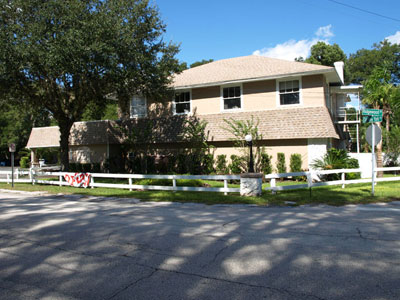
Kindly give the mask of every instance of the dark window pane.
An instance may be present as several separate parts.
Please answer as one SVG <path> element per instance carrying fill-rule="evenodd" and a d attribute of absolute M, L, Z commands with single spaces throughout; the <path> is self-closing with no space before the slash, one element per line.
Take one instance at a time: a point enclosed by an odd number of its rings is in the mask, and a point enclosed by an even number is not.
<path fill-rule="evenodd" d="M 232 88 L 231 86 L 229 89 L 229 97 L 231 98 L 235 97 L 234 90 L 233 86 Z"/>
<path fill-rule="evenodd" d="M 228 88 L 224 88 L 223 91 L 223 96 L 224 98 L 228 98 L 228 97 L 229 93 L 228 95 L 229 89 Z"/>
<path fill-rule="evenodd" d="M 235 87 L 235 97 L 240 97 L 240 87 Z"/>
<path fill-rule="evenodd" d="M 178 103 L 180 104 L 176 104 L 176 113 L 189 113 L 190 111 L 190 103 Z"/>
<path fill-rule="evenodd" d="M 285 82 L 279 82 L 279 91 L 281 92 L 285 92 Z"/>
<path fill-rule="evenodd" d="M 299 93 L 289 93 L 287 94 L 281 94 L 280 97 L 280 104 L 282 105 L 299 104 Z"/>
<path fill-rule="evenodd" d="M 190 100 L 190 92 L 185 92 L 184 94 L 184 98 L 185 100 L 183 101 L 189 102 Z"/>
<path fill-rule="evenodd" d="M 224 100 L 224 109 L 236 109 L 240 108 L 240 98 L 234 98 L 230 99 Z"/>

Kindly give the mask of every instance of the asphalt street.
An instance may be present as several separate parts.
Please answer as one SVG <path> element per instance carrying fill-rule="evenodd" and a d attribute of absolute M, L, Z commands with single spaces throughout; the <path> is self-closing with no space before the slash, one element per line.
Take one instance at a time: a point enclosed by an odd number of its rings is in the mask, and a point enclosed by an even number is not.
<path fill-rule="evenodd" d="M 239 205 L 214 205 L 141 202 L 134 199 L 126 199 L 16 193 L 0 191 L 0 299 L 379 299 L 400 299 L 400 203 L 337 207 L 321 206 L 281 207 L 262 207 Z"/>

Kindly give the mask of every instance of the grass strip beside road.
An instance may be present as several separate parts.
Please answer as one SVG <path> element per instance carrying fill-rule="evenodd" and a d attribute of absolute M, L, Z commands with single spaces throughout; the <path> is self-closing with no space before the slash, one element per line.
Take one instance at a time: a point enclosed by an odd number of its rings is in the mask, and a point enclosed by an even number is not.
<path fill-rule="evenodd" d="M 371 184 L 358 184 L 348 185 L 343 189 L 339 186 L 328 186 L 313 188 L 311 192 L 307 189 L 302 189 L 282 191 L 274 195 L 267 191 L 263 191 L 262 197 L 243 197 L 236 193 L 229 193 L 226 197 L 223 193 L 209 192 L 185 192 L 155 191 L 132 191 L 120 189 L 102 188 L 88 189 L 62 186 L 63 187 L 46 185 L 16 184 L 12 190 L 35 191 L 44 191 L 53 194 L 78 194 L 91 196 L 131 198 L 136 198 L 145 201 L 160 201 L 201 203 L 210 205 L 217 204 L 244 204 L 267 205 L 286 205 L 286 202 L 293 202 L 297 205 L 312 204 L 324 204 L 336 206 L 351 204 L 364 204 L 378 202 L 400 201 L 400 182 L 381 182 L 376 185 L 375 190 L 375 197 L 371 197 Z M 0 183 L 0 189 L 12 189 L 11 184 Z"/>

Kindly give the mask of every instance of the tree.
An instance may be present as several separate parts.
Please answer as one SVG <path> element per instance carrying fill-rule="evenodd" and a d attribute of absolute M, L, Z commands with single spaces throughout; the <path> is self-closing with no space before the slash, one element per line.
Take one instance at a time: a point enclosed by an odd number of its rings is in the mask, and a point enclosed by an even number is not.
<path fill-rule="evenodd" d="M 397 106 L 400 100 L 400 95 L 399 88 L 390 83 L 392 77 L 388 68 L 377 67 L 373 69 L 372 73 L 367 80 L 363 81 L 364 88 L 363 93 L 363 103 L 375 109 L 383 109 L 383 115 L 386 125 L 387 138 L 386 145 L 390 148 L 389 134 L 390 130 L 390 117 L 392 114 L 392 107 Z M 382 152 L 382 140 L 377 146 L 377 163 L 378 167 L 383 167 Z M 381 126 L 380 122 L 377 126 Z"/>
<path fill-rule="evenodd" d="M 345 54 L 338 44 L 329 45 L 324 42 L 320 41 L 311 47 L 311 55 L 303 62 L 309 63 L 328 66 L 334 66 L 334 62 L 341 61 L 346 61 L 347 58 Z M 303 57 L 300 57 L 295 60 L 298 61 L 303 61 Z"/>
<path fill-rule="evenodd" d="M 360 83 L 368 79 L 368 78 L 376 67 L 386 67 L 391 74 L 390 82 L 396 83 L 400 82 L 400 44 L 392 44 L 386 40 L 384 41 L 373 45 L 371 49 L 359 49 L 355 54 L 350 54 L 347 63 L 348 77 L 348 81 L 352 83 Z"/>
<path fill-rule="evenodd" d="M 206 60 L 204 59 L 200 61 L 197 61 L 191 64 L 190 67 L 191 68 L 192 68 L 205 64 L 209 63 L 214 61 L 214 59 L 212 59 Z"/>
<path fill-rule="evenodd" d="M 165 31 L 165 26 L 159 18 L 157 9 L 144 0 L 131 1 L 127 0 L 110 1 L 104 0 L 69 1 L 57 0 L 33 0 L 29 1 L 19 0 L 12 1 L 0 0 L 1 25 L 0 38 L 0 96 L 8 96 L 14 100 L 32 107 L 44 107 L 49 111 L 57 122 L 61 132 L 60 145 L 60 156 L 63 170 L 68 170 L 68 141 L 71 127 L 75 121 L 80 120 L 85 109 L 90 104 L 101 105 L 112 91 L 116 95 L 121 108 L 122 114 L 126 115 L 130 98 L 133 94 L 160 95 L 167 92 L 172 73 L 177 71 L 178 61 L 174 58 L 179 48 L 171 43 L 167 44 L 162 40 L 162 35 Z"/>
<path fill-rule="evenodd" d="M 33 110 L 29 107 L 13 104 L 4 100 L 0 102 L 0 161 L 8 160 L 10 158 L 8 148 L 9 143 L 15 143 L 18 152 L 26 146 L 31 130 L 33 126 L 50 126 L 50 121 L 49 114 L 44 110 Z"/>

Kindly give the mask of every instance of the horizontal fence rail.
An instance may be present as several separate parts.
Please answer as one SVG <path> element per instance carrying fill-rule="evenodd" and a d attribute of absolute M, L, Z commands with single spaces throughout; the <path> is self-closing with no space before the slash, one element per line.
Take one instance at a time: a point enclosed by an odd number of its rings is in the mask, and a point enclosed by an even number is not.
<path fill-rule="evenodd" d="M 363 171 L 360 169 L 336 169 L 334 170 L 315 170 L 304 172 L 281 173 L 277 174 L 271 174 L 265 175 L 265 179 L 270 180 L 270 187 L 266 187 L 265 190 L 270 190 L 274 193 L 278 191 L 294 189 L 309 188 L 321 186 L 342 185 L 342 188 L 345 188 L 345 185 L 351 184 L 362 183 L 370 183 L 372 179 L 352 179 L 346 180 L 345 174 L 350 173 L 360 173 Z M 296 177 L 297 176 L 306 176 L 307 180 L 307 184 L 297 184 L 286 186 L 277 186 L 276 179 L 292 177 Z M 320 176 L 323 175 L 328 175 L 331 174 L 341 174 L 341 180 L 334 180 L 322 182 Z M 385 177 L 377 178 L 375 175 L 375 182 L 394 181 L 400 181 L 400 177 Z M 375 168 L 375 172 L 400 171 L 400 167 L 386 167 L 384 168 Z"/>
<path fill-rule="evenodd" d="M 240 193 L 240 188 L 236 188 L 228 187 L 228 180 L 240 180 L 240 175 L 155 175 L 133 174 L 90 173 L 90 182 L 88 187 L 93 188 L 97 187 L 127 189 L 131 190 L 153 190 L 176 191 L 192 191 L 211 192 L 236 193 Z M 307 188 L 322 186 L 341 185 L 343 189 L 347 184 L 366 183 L 370 183 L 372 179 L 352 179 L 346 180 L 345 174 L 350 173 L 361 173 L 361 169 L 337 169 L 335 170 L 315 170 L 303 172 L 280 173 L 265 175 L 265 179 L 270 181 L 270 186 L 264 189 L 274 193 L 285 190 Z M 65 175 L 75 175 L 75 173 L 69 172 L 53 172 L 39 171 L 34 169 L 26 170 L 15 169 L 13 179 L 10 171 L 0 171 L 0 182 L 5 182 L 11 185 L 12 179 L 16 183 L 22 183 L 43 184 L 63 186 L 71 186 L 64 178 Z M 225 182 L 223 187 L 198 187 L 177 185 L 177 181 L 181 179 L 217 180 Z M 307 178 L 307 183 L 281 186 L 277 186 L 277 179 L 291 177 L 304 176 Z M 144 185 L 136 184 L 132 181 L 140 179 L 160 179 L 171 180 L 171 185 Z M 331 174 L 340 174 L 341 180 L 321 181 L 321 176 Z M 375 182 L 400 181 L 400 176 L 375 178 Z M 95 181 L 100 178 L 117 179 L 127 180 L 126 182 L 112 183 L 106 183 Z M 400 171 L 400 167 L 387 167 L 383 168 L 376 168 L 374 173 L 381 172 Z M 49 180 L 48 177 L 53 177 L 53 180 Z"/>
<path fill-rule="evenodd" d="M 240 188 L 228 188 L 228 180 L 240 180 L 240 175 L 155 175 L 133 174 L 120 174 L 98 173 L 90 173 L 91 179 L 88 187 L 92 188 L 99 187 L 111 188 L 128 189 L 131 191 L 135 189 L 144 190 L 154 190 L 177 191 L 191 191 L 214 192 L 235 193 L 240 192 Z M 76 173 L 64 172 L 36 172 L 35 176 L 32 177 L 32 183 L 45 184 L 64 186 L 69 186 L 69 183 L 64 180 L 64 175 L 73 175 Z M 224 181 L 224 187 L 203 187 L 181 186 L 177 186 L 177 180 L 181 179 L 191 179 L 214 180 Z M 172 186 L 156 185 L 138 185 L 133 183 L 132 179 L 164 179 L 171 180 Z M 95 178 L 126 179 L 127 183 L 106 183 L 96 182 Z M 37 177 L 44 177 L 46 176 L 58 177 L 58 181 L 37 179 Z"/>

